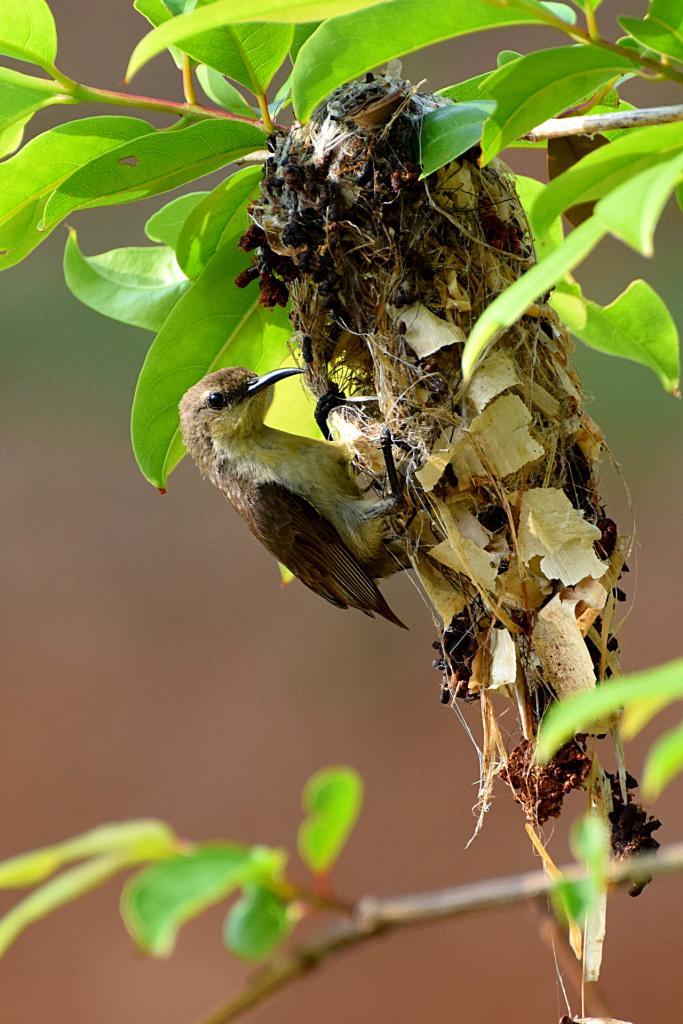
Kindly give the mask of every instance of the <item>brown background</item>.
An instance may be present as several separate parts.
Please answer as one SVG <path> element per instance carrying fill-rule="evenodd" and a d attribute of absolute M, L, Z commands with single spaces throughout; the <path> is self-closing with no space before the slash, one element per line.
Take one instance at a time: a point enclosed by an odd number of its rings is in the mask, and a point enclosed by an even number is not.
<path fill-rule="evenodd" d="M 323 765 L 348 762 L 363 773 L 367 789 L 366 809 L 337 873 L 338 889 L 349 896 L 410 891 L 529 869 L 535 865 L 520 815 L 501 786 L 482 834 L 468 850 L 477 773 L 475 752 L 455 714 L 439 705 L 430 616 L 407 579 L 394 579 L 384 588 L 394 608 L 411 625 L 410 633 L 326 606 L 297 583 L 282 591 L 274 565 L 190 464 L 181 466 L 163 500 L 138 474 L 128 443 L 129 400 L 150 335 L 100 318 L 69 297 L 60 277 L 62 230 L 24 265 L 3 275 L 2 513 L 4 578 L 2 616 L 2 856 L 49 843 L 108 820 L 158 815 L 190 839 L 221 837 L 294 846 L 300 788 L 309 774 Z M 523 908 L 431 926 L 378 942 L 341 958 L 252 1015 L 254 1022 L 319 1022 L 555 1022 L 565 1010 L 551 952 L 539 941 L 536 912 Z M 247 972 L 220 947 L 221 909 L 186 927 L 170 961 L 144 961 L 135 951 L 117 916 L 117 883 L 31 928 L 0 964 L 0 1018 L 4 1023 L 184 1024 L 238 989 Z M 584 351 L 578 354 L 595 415 L 606 431 L 631 493 L 638 534 L 623 638 L 626 669 L 652 665 L 679 652 L 680 410 L 645 369 Z M 659 880 L 636 902 L 620 892 L 611 899 L 603 984 L 613 1014 L 643 1024 L 679 1021 L 683 989 L 680 965 L 682 880 Z M 58 0 L 61 68 L 89 83 L 117 88 L 130 49 L 144 26 L 129 4 Z M 579 273 L 591 296 L 607 302 L 634 276 L 644 275 L 659 289 L 683 323 L 678 241 L 681 217 L 673 208 L 660 229 L 652 263 L 607 242 Z M 405 61 L 405 72 L 437 88 L 492 66 L 497 49 L 556 45 L 561 40 L 517 30 L 435 48 Z M 141 223 L 164 199 L 74 217 L 85 252 L 143 242 Z M 168 59 L 158 58 L 139 76 L 139 91 L 179 98 L 178 77 Z M 680 839 L 681 784 L 658 801 L 663 841 Z M 614 473 L 606 469 L 610 508 L 628 528 L 631 513 Z M 635 773 L 659 722 L 628 753 Z M 567 856 L 564 825 L 556 829 L 552 849 L 559 862 Z M 64 115 L 47 112 L 32 123 L 41 130 Z M 645 5 L 623 0 L 618 10 L 637 14 Z M 540 171 L 538 158 L 510 162 Z M 657 101 L 677 98 L 674 90 L 661 89 Z M 466 710 L 476 730 L 477 706 Z M 603 22 L 616 6 L 603 4 Z"/>

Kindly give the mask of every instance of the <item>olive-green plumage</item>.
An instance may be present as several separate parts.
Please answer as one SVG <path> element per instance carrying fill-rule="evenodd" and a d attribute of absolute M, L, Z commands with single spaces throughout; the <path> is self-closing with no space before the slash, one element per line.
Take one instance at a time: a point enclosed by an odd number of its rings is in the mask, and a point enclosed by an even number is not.
<path fill-rule="evenodd" d="M 338 607 L 354 607 L 370 615 L 378 614 L 403 627 L 387 604 L 374 581 L 406 567 L 401 548 L 387 539 L 386 503 L 363 497 L 352 474 L 345 448 L 340 444 L 293 435 L 264 425 L 264 419 L 271 397 L 271 385 L 298 370 L 281 370 L 259 377 L 245 368 L 229 368 L 209 374 L 187 392 L 180 403 L 180 423 L 184 443 L 202 472 L 217 486 L 265 547 L 308 587 Z"/>

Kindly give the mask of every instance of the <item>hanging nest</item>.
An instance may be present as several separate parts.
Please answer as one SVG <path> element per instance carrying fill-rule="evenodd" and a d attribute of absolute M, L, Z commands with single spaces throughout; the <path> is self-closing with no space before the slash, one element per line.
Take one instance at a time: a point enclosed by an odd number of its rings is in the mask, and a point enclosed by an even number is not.
<path fill-rule="evenodd" d="M 560 813 L 563 798 L 571 789 L 585 789 L 606 820 L 614 813 L 613 790 L 629 805 L 625 771 L 619 758 L 616 791 L 598 762 L 594 737 L 576 737 L 544 768 L 534 763 L 533 748 L 539 721 L 550 702 L 596 685 L 618 670 L 618 643 L 611 630 L 627 546 L 601 504 L 596 471 L 605 439 L 584 410 L 581 383 L 571 365 L 572 343 L 545 297 L 494 341 L 466 387 L 461 374 L 461 351 L 472 326 L 493 299 L 535 263 L 532 238 L 510 174 L 498 160 L 481 169 L 477 146 L 421 181 L 419 135 L 422 116 L 445 102 L 391 76 L 369 76 L 336 90 L 307 123 L 272 137 L 261 194 L 251 208 L 252 224 L 241 245 L 257 254 L 241 283 L 258 276 L 264 305 L 291 302 L 296 348 L 307 369 L 307 381 L 334 436 L 347 444 L 353 466 L 381 491 L 386 481 L 379 434 L 384 423 L 391 430 L 397 467 L 406 484 L 406 512 L 391 519 L 437 616 L 444 702 L 479 701 L 484 725 L 479 815 L 488 804 L 495 775 L 503 776 L 533 827 Z M 512 704 L 519 722 L 516 738 L 501 728 L 500 717 Z"/>

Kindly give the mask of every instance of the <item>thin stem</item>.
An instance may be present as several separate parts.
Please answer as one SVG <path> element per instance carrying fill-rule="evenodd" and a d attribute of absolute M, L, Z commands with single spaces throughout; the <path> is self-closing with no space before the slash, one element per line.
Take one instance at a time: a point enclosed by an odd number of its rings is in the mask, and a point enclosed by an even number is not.
<path fill-rule="evenodd" d="M 95 102 L 135 108 L 153 110 L 193 120 L 198 120 L 210 118 L 231 120 L 256 125 L 260 125 L 260 120 L 197 104 L 184 103 L 86 86 L 75 82 L 71 94 L 76 102 Z"/>
<path fill-rule="evenodd" d="M 579 135 L 593 135 L 606 131 L 625 129 L 642 126 L 660 125 L 675 122 L 683 121 L 683 104 L 651 108 L 645 108 L 629 111 L 619 111 L 603 114 L 589 114 L 572 117 L 550 118 L 522 137 L 527 141 L 536 142 L 548 139 Z"/>
<path fill-rule="evenodd" d="M 520 875 L 490 880 L 428 892 L 381 899 L 366 897 L 357 902 L 351 919 L 339 922 L 306 944 L 275 958 L 256 974 L 243 992 L 196 1024 L 228 1024 L 264 1001 L 279 990 L 313 970 L 331 956 L 353 946 L 400 928 L 481 911 L 528 903 L 550 894 L 556 881 L 542 871 Z M 656 854 L 646 854 L 610 864 L 606 876 L 607 883 L 617 885 L 683 869 L 683 842 L 662 849 Z M 573 866 L 562 872 L 569 881 L 579 881 L 587 878 L 586 872 Z"/>
<path fill-rule="evenodd" d="M 600 36 L 595 13 L 592 5 L 591 0 L 584 0 L 584 12 L 587 30 L 591 40 L 598 40 Z"/>
<path fill-rule="evenodd" d="M 192 74 L 192 64 L 191 59 L 187 54 L 183 54 L 182 61 L 182 73 L 183 93 L 187 104 L 191 106 L 197 106 L 197 99 Z"/>
<path fill-rule="evenodd" d="M 262 90 L 258 90 L 254 94 L 257 100 L 259 108 L 261 112 L 263 124 L 266 131 L 270 134 L 274 129 L 274 124 L 271 118 L 266 94 Z"/>

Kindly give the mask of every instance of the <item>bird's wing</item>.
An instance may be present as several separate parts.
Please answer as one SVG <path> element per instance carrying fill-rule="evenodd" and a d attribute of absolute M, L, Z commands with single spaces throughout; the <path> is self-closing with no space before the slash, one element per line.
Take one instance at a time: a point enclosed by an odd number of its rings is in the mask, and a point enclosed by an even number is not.
<path fill-rule="evenodd" d="M 330 602 L 342 608 L 350 606 L 369 614 L 378 614 L 400 626 L 406 628 L 391 610 L 375 583 L 342 541 L 334 526 L 302 497 L 275 483 L 267 483 L 256 486 L 251 493 L 247 518 L 254 533 L 283 564 L 308 587 Z"/>

